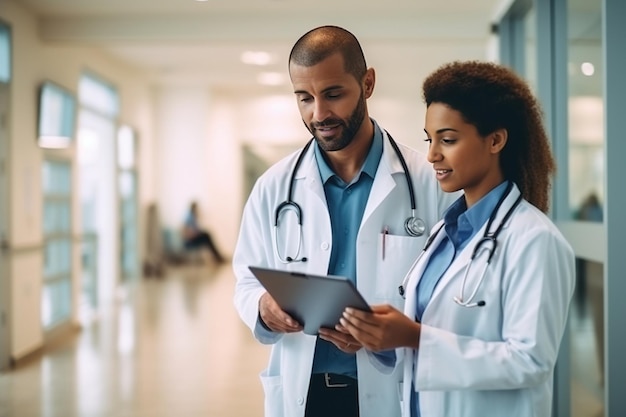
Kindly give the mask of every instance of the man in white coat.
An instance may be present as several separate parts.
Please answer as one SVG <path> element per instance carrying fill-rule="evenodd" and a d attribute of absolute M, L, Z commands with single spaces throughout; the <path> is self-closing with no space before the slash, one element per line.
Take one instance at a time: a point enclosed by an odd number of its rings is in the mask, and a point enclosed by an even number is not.
<path fill-rule="evenodd" d="M 402 308 L 403 300 L 398 293 L 399 284 L 425 243 L 426 234 L 457 195 L 441 193 L 432 168 L 422 154 L 399 144 L 369 116 L 366 101 L 374 91 L 375 71 L 367 67 L 359 42 L 349 31 L 333 26 L 324 26 L 310 31 L 300 38 L 292 49 L 289 60 L 289 72 L 303 123 L 314 137 L 304 149 L 287 157 L 269 169 L 256 183 L 246 204 L 233 260 L 234 271 L 237 279 L 234 302 L 242 319 L 261 343 L 272 344 L 269 366 L 260 375 L 265 393 L 265 416 L 270 417 L 360 416 L 365 417 L 399 417 L 402 371 L 383 376 L 373 367 L 360 343 L 342 328 L 320 329 L 318 337 L 302 333 L 302 325 L 284 312 L 250 272 L 249 265 L 317 274 L 341 275 L 350 278 L 369 303 L 386 303 Z"/>

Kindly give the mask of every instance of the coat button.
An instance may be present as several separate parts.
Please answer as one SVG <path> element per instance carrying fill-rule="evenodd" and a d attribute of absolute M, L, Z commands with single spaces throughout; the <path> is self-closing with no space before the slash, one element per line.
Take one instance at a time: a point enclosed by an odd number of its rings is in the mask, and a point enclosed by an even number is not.
<path fill-rule="evenodd" d="M 324 250 L 328 250 L 330 246 L 331 245 L 327 242 L 323 242 L 321 245 L 321 249 Z"/>
<path fill-rule="evenodd" d="M 304 399 L 303 397 L 299 397 L 297 401 L 298 405 L 300 405 L 300 406 L 304 404 Z"/>

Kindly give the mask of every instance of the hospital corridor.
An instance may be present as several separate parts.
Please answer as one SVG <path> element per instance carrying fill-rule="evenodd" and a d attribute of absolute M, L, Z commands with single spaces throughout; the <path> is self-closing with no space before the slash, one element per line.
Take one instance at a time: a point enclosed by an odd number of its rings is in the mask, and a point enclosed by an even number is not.
<path fill-rule="evenodd" d="M 26 362 L 8 373 L 0 373 L 0 417 L 165 417 L 174 416 L 197 417 L 263 417 L 263 395 L 258 375 L 266 363 L 269 349 L 253 340 L 249 329 L 241 323 L 232 305 L 233 277 L 230 265 L 216 266 L 210 264 L 206 266 L 191 265 L 168 268 L 163 278 L 143 279 L 125 287 L 117 296 L 115 302 L 103 311 L 97 321 L 86 323 L 81 331 L 46 350 L 41 356 Z"/>
<path fill-rule="evenodd" d="M 324 213 L 324 194 L 308 199 L 317 177 L 297 185 L 306 171 L 284 164 L 270 173 L 272 193 L 257 185 L 258 178 L 286 157 L 300 151 L 314 132 L 301 113 L 308 100 L 291 79 L 290 52 L 301 35 L 318 26 L 342 26 L 360 40 L 369 76 L 368 94 L 353 89 L 356 108 L 338 94 L 344 117 L 319 106 L 326 121 L 360 120 L 363 107 L 381 135 L 392 136 L 401 148 L 428 153 L 433 141 L 425 127 L 424 80 L 439 67 L 458 61 L 490 61 L 510 68 L 526 82 L 541 106 L 544 126 L 555 162 L 546 215 L 571 246 L 576 260 L 576 284 L 568 316 L 562 302 L 558 329 L 567 321 L 560 344 L 549 352 L 554 367 L 551 417 L 626 417 L 625 271 L 626 221 L 624 114 L 626 107 L 625 0 L 441 0 L 437 1 L 289 0 L 0 0 L 0 417 L 264 417 L 264 394 L 260 374 L 267 367 L 271 346 L 260 344 L 238 315 L 233 298 L 236 281 L 231 262 L 235 257 L 240 272 L 276 257 L 276 266 L 294 271 L 324 269 L 319 261 L 342 243 L 335 234 L 316 244 L 301 243 L 325 233 L 316 216 Z M 391 272 L 420 250 L 436 220 L 421 213 L 438 209 L 424 189 L 384 184 L 395 193 L 386 213 L 369 204 L 365 213 L 375 219 L 389 216 L 393 222 L 363 229 L 367 245 L 381 244 L 381 259 L 360 255 L 381 270 L 368 267 L 376 300 L 388 299 L 381 275 L 389 275 L 394 298 L 404 277 Z M 273 355 L 282 368 L 279 376 L 273 365 L 267 379 L 302 390 L 296 395 L 276 395 L 293 406 L 305 404 L 304 386 L 282 372 L 286 368 L 300 371 L 300 356 Z M 423 220 L 424 236 L 391 230 L 417 214 Z M 558 305 L 519 291 L 532 302 L 516 303 L 515 313 Z M 394 399 L 395 386 L 381 385 L 376 372 L 375 391 L 389 393 L 379 408 L 363 407 L 375 414 Z M 238 241 L 248 245 L 253 258 L 234 256 Z M 409 159 L 406 178 L 425 178 Z M 357 222 L 343 230 L 344 236 L 357 236 L 362 230 Z M 366 208 L 369 187 L 353 201 Z M 284 218 L 302 220 L 305 225 L 278 225 Z M 378 177 L 377 158 L 366 178 Z M 253 324 L 258 312 L 252 309 L 243 315 Z M 360 385 L 357 394 L 378 400 Z M 440 177 L 459 170 L 441 166 Z M 334 388 L 325 378 L 319 378 L 321 388 Z M 347 246 L 348 259 L 360 252 Z M 251 308 L 243 296 L 239 309 Z"/>

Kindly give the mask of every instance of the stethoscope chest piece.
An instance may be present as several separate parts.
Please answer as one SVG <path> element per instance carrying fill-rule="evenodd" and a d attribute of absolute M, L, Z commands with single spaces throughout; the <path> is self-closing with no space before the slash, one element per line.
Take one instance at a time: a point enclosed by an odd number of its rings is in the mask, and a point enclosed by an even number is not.
<path fill-rule="evenodd" d="M 420 218 L 412 216 L 405 220 L 405 230 L 409 236 L 417 237 L 421 236 L 425 233 L 426 229 L 426 225 L 424 221 Z"/>

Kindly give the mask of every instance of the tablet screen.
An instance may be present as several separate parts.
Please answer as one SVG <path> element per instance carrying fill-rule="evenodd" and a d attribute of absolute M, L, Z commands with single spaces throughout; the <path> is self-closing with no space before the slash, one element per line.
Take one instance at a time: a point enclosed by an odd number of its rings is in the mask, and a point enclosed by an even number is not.
<path fill-rule="evenodd" d="M 351 307 L 366 311 L 371 311 L 369 305 L 348 278 L 339 276 L 325 276 L 289 271 L 272 269 L 250 266 L 251 271 L 284 311 L 304 326 L 304 333 L 318 335 L 318 329 L 322 327 L 334 329 L 346 307 Z"/>

